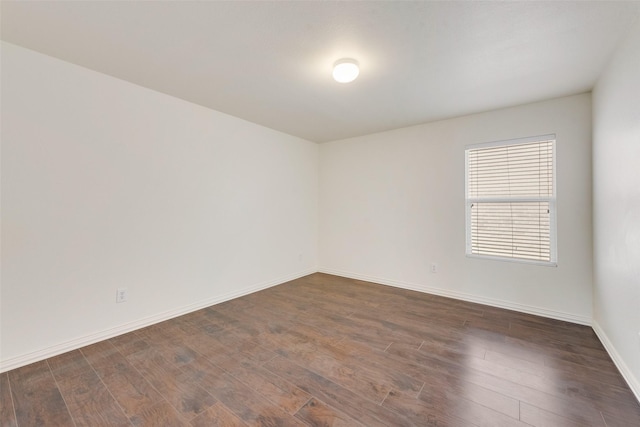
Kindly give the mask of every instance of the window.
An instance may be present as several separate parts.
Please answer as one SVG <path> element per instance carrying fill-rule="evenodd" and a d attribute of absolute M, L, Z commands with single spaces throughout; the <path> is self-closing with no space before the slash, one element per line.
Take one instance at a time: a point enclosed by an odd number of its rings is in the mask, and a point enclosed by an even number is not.
<path fill-rule="evenodd" d="M 527 262 L 550 265 L 556 265 L 556 220 L 555 159 L 555 134 L 536 137 L 468 146 L 465 152 L 466 170 L 466 252 L 468 256 Z"/>

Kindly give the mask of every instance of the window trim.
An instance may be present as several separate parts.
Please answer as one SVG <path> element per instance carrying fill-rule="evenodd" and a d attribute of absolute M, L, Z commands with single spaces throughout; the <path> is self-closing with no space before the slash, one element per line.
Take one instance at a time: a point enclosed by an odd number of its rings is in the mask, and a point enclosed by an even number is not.
<path fill-rule="evenodd" d="M 513 262 L 523 264 L 529 264 L 553 267 L 557 267 L 558 263 L 557 250 L 557 242 L 558 238 L 557 229 L 557 187 L 556 183 L 557 179 L 556 145 L 557 139 L 555 134 L 537 135 L 536 136 L 472 144 L 465 146 L 465 232 L 466 244 L 465 251 L 466 257 L 471 258 L 485 259 L 508 262 Z M 539 198 L 522 197 L 506 198 L 469 198 L 469 150 L 511 145 L 517 145 L 542 141 L 552 141 L 552 197 L 542 198 L 549 203 L 550 217 L 549 241 L 550 261 L 545 261 L 519 258 L 504 256 L 500 256 L 477 254 L 472 253 L 471 208 L 472 204 L 481 201 L 487 202 L 530 201 L 539 201 L 543 199 Z"/>

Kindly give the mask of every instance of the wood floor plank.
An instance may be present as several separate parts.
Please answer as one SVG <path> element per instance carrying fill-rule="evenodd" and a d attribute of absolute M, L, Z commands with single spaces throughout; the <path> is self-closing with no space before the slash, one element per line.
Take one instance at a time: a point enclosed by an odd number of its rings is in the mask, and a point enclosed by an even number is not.
<path fill-rule="evenodd" d="M 528 335 L 516 335 L 512 334 L 504 336 L 504 341 L 509 342 L 517 342 L 523 347 L 531 349 L 540 352 L 548 352 L 551 354 L 558 354 L 562 355 L 569 354 L 588 358 L 585 360 L 597 359 L 607 363 L 611 360 L 606 352 L 592 346 L 581 346 L 581 345 L 563 341 L 561 334 L 554 340 L 549 339 L 533 332 Z"/>
<path fill-rule="evenodd" d="M 240 312 L 249 311 L 247 305 L 242 303 L 246 302 L 244 299 L 239 301 L 232 300 L 216 306 L 207 308 L 203 310 L 203 314 L 209 323 L 214 325 L 219 328 L 225 329 L 239 326 L 239 321 L 234 318 L 224 314 L 223 310 L 234 312 Z M 255 294 L 252 294 L 247 296 L 250 297 Z"/>
<path fill-rule="evenodd" d="M 619 372 L 610 368 L 602 368 L 588 364 L 581 364 L 564 360 L 552 358 L 547 358 L 545 362 L 545 369 L 543 370 L 547 376 L 562 376 L 566 378 L 580 381 L 584 380 L 595 381 L 602 384 L 614 386 L 625 389 L 627 388 L 627 383 Z"/>
<path fill-rule="evenodd" d="M 594 334 L 590 334 L 586 336 L 582 334 L 576 334 L 576 332 L 564 334 L 561 339 L 556 330 L 551 330 L 548 328 L 536 328 L 526 325 L 515 323 L 511 323 L 508 331 L 505 335 L 528 340 L 544 340 L 548 342 L 554 342 L 559 341 L 560 343 L 573 345 L 583 349 L 589 349 L 589 353 L 600 354 L 604 359 L 608 357 L 605 349 Z"/>
<path fill-rule="evenodd" d="M 385 352 L 387 366 L 391 369 L 409 372 L 416 378 L 424 381 L 426 390 L 435 388 L 452 392 L 458 396 L 487 407 L 513 418 L 517 419 L 519 410 L 518 400 L 507 395 L 464 380 L 464 370 L 460 368 L 451 370 L 451 364 L 444 364 L 438 359 L 433 358 L 423 359 L 418 359 L 422 364 L 426 362 L 427 366 L 421 366 L 414 363 L 414 357 L 407 357 L 407 353 L 401 352 L 394 354 Z M 369 353 L 365 360 L 377 358 L 377 354 Z M 417 350 L 409 349 L 411 351 L 419 354 L 423 353 L 424 349 Z"/>
<path fill-rule="evenodd" d="M 565 397 L 558 397 L 533 388 L 484 373 L 470 371 L 465 374 L 465 380 L 497 392 L 499 392 L 534 406 L 563 417 L 588 425 L 592 422 L 601 418 L 599 410 L 592 405 L 588 405 L 580 401 L 574 401 Z M 596 425 L 603 427 L 604 423 Z"/>
<path fill-rule="evenodd" d="M 560 360 L 547 361 L 543 366 L 539 364 L 508 356 L 501 353 L 490 351 L 486 352 L 484 359 L 491 363 L 518 370 L 547 379 L 551 379 L 555 382 L 562 381 L 566 383 L 580 383 L 586 386 L 586 390 L 590 389 L 599 388 L 603 385 L 611 386 L 615 389 L 625 389 L 627 386 L 625 381 L 619 373 L 614 374 L 610 372 L 599 370 L 588 366 L 576 364 Z M 628 394 L 623 392 L 625 396 Z"/>
<path fill-rule="evenodd" d="M 146 379 L 142 376 L 110 342 L 105 341 L 86 347 L 81 350 L 100 378 L 121 406 L 129 418 L 139 414 L 164 400 L 161 396 Z"/>
<path fill-rule="evenodd" d="M 455 427 L 469 427 L 477 425 L 447 413 L 447 409 L 442 402 L 430 402 L 423 400 L 392 390 L 384 401 L 383 406 L 408 416 L 416 425 L 434 427 L 444 426 Z"/>
<path fill-rule="evenodd" d="M 581 381 L 573 381 L 559 376 L 547 377 L 540 376 L 515 367 L 511 367 L 498 363 L 494 363 L 485 359 L 469 357 L 462 363 L 454 358 L 445 359 L 433 354 L 421 354 L 410 349 L 394 350 L 392 346 L 389 350 L 429 367 L 440 367 L 443 371 L 455 376 L 455 370 L 482 372 L 508 381 L 516 384 L 520 384 L 545 393 L 587 403 L 595 393 L 600 395 L 599 400 L 594 402 L 597 408 L 599 404 L 628 412 L 636 413 L 639 408 L 634 407 L 634 397 L 625 390 L 614 386 L 610 386 L 603 390 L 600 383 L 592 383 L 589 378 L 585 378 Z M 595 390 L 601 389 L 600 394 Z"/>
<path fill-rule="evenodd" d="M 527 424 L 493 409 L 470 400 L 456 396 L 454 391 L 448 390 L 439 390 L 429 389 L 420 393 L 419 400 L 427 402 L 433 402 L 435 396 L 436 402 L 446 409 L 446 413 L 451 416 L 456 416 L 466 421 L 481 427 L 527 427 Z"/>
<path fill-rule="evenodd" d="M 182 337 L 184 333 L 182 329 L 177 323 L 171 323 L 164 326 L 161 331 L 149 328 L 142 331 L 136 331 L 139 337 L 143 337 L 143 341 L 147 343 L 152 341 L 154 352 L 161 353 L 166 360 L 179 367 L 190 362 L 196 355 L 194 350 L 189 347 L 184 345 Z M 140 348 L 144 344 L 137 344 Z"/>
<path fill-rule="evenodd" d="M 375 402 L 381 402 L 391 389 L 390 385 L 384 382 L 381 375 L 376 376 L 370 372 L 366 372 L 365 369 L 357 369 L 354 364 L 346 362 L 344 359 L 337 358 L 323 352 L 315 351 L 297 351 L 289 354 L 288 359 L 305 366 L 310 370 L 334 382 L 339 385 L 357 393 Z M 419 391 L 420 383 L 416 388 Z"/>
<path fill-rule="evenodd" d="M 635 421 L 631 420 L 626 414 L 622 413 L 611 414 L 611 413 L 605 411 L 601 411 L 602 418 L 605 421 L 606 427 L 628 427 L 631 425 L 637 426 L 640 425 L 640 418 L 635 419 Z"/>
<path fill-rule="evenodd" d="M 332 275 L 317 273 L 125 334 L 0 375 L 0 425 L 53 425 L 57 426 L 114 425 L 267 426 L 303 425 L 392 426 L 548 426 L 621 427 L 640 426 L 640 405 L 591 328 L 552 319 Z"/>
<path fill-rule="evenodd" d="M 579 422 L 568 419 L 528 404 L 524 402 L 521 402 L 520 409 L 520 419 L 524 422 L 535 427 L 586 427 L 591 425 L 598 426 L 603 426 L 603 421 L 601 417 L 590 420 L 588 425 L 583 423 L 586 421 Z"/>
<path fill-rule="evenodd" d="M 218 402 L 190 421 L 193 427 L 245 427 L 248 425 L 230 411 L 221 403 Z"/>
<path fill-rule="evenodd" d="M 9 372 L 8 377 L 10 382 L 15 410 L 16 419 L 19 426 L 73 426 L 73 421 L 46 361 L 41 361 Z"/>
<path fill-rule="evenodd" d="M 428 356 L 421 356 L 417 359 L 413 354 L 405 352 L 389 356 L 395 358 L 388 363 L 398 363 L 398 369 L 412 369 L 411 361 L 416 360 L 422 364 L 422 370 L 414 371 L 414 375 L 425 379 L 429 384 L 429 377 L 433 378 L 431 382 L 446 381 L 445 386 L 452 390 L 468 390 L 470 383 L 502 396 L 507 396 L 513 400 L 522 399 L 533 402 L 553 410 L 557 410 L 564 414 L 567 410 L 580 419 L 590 411 L 597 413 L 593 408 L 582 405 L 577 402 L 570 402 L 564 398 L 560 398 L 524 385 L 493 375 L 493 372 L 486 372 L 482 370 L 468 369 L 462 366 L 455 368 L 455 364 Z M 489 406 L 508 415 L 514 415 L 513 407 L 506 412 L 503 406 Z M 477 401 L 486 406 L 487 402 Z M 515 379 L 520 378 L 519 375 L 515 375 Z M 404 366 L 401 362 L 405 357 Z M 499 398 L 494 402 L 500 402 Z M 477 396 L 482 394 L 478 392 Z M 468 396 L 473 400 L 472 396 Z"/>
<path fill-rule="evenodd" d="M 146 349 L 150 347 L 150 344 L 139 335 L 135 332 L 131 332 L 110 339 L 109 342 L 125 357 L 129 355 Z"/>
<path fill-rule="evenodd" d="M 137 370 L 173 407 L 184 419 L 190 420 L 213 405 L 217 400 L 196 383 L 192 382 L 186 375 L 164 358 L 163 353 L 154 351 L 150 349 L 146 349 L 126 357 Z"/>
<path fill-rule="evenodd" d="M 199 384 L 226 407 L 247 424 L 253 426 L 303 425 L 303 424 L 256 392 L 207 360 L 197 358 L 185 367 L 185 371 L 191 380 Z"/>
<path fill-rule="evenodd" d="M 311 399 L 311 395 L 299 388 L 278 376 L 260 366 L 249 363 L 238 367 L 228 372 L 234 377 L 272 402 L 293 416 L 301 407 Z"/>
<path fill-rule="evenodd" d="M 17 423 L 11 390 L 11 389 L 7 372 L 0 374 L 0 426 L 5 427 L 16 427 Z"/>
<path fill-rule="evenodd" d="M 215 348 L 224 350 L 214 354 L 210 350 L 203 353 L 207 355 L 210 361 L 216 360 L 216 364 L 223 367 L 225 363 L 225 359 L 247 360 L 259 364 L 275 357 L 277 353 L 263 346 L 252 340 L 243 338 L 234 332 L 235 330 L 222 329 L 214 332 L 206 332 L 209 339 L 208 344 L 213 344 Z"/>
<path fill-rule="evenodd" d="M 334 407 L 350 414 L 354 418 L 366 425 L 371 426 L 393 425 L 398 426 L 408 426 L 413 424 L 402 415 L 386 409 L 379 405 L 333 382 L 282 357 L 278 357 L 264 365 L 266 369 L 281 376 L 312 395 Z"/>
<path fill-rule="evenodd" d="M 161 401 L 149 407 L 147 407 L 131 417 L 131 425 L 138 427 L 155 427 L 159 426 L 168 427 L 179 427 L 188 426 L 188 423 L 182 418 L 179 415 L 173 407 L 167 401 Z"/>
<path fill-rule="evenodd" d="M 59 373 L 56 377 L 60 391 L 68 407 L 76 426 L 130 426 L 130 422 L 121 408 L 93 370 L 77 375 L 73 374 L 69 371 Z"/>
<path fill-rule="evenodd" d="M 68 378 L 88 373 L 93 371 L 93 369 L 80 350 L 75 350 L 47 359 L 48 364 L 55 378 L 59 378 L 63 377 Z"/>
<path fill-rule="evenodd" d="M 350 317 L 335 315 L 327 313 L 319 313 L 313 316 L 303 317 L 300 321 L 316 327 L 321 327 L 326 329 L 328 335 L 339 340 L 347 336 L 351 339 L 356 339 L 371 347 L 383 350 L 391 343 L 395 341 L 413 343 L 419 345 L 418 341 L 415 337 L 411 337 L 408 341 L 394 335 L 386 330 L 381 329 L 371 325 L 364 321 Z"/>
<path fill-rule="evenodd" d="M 515 419 L 519 419 L 519 401 L 513 398 L 466 381 L 461 381 L 450 388 L 459 398 L 463 398 L 501 413 Z"/>
<path fill-rule="evenodd" d="M 313 427 L 324 427 L 328 426 L 337 427 L 358 427 L 356 426 L 367 427 L 338 410 L 312 397 L 305 405 L 296 412 L 295 416 L 303 421 L 307 424 Z"/>

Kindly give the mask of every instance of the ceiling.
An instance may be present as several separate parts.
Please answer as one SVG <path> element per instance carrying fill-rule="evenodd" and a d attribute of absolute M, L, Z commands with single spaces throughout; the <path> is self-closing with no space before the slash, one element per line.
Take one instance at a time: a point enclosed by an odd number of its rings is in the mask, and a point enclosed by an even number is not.
<path fill-rule="evenodd" d="M 3 40 L 311 141 L 324 142 L 473 113 L 589 91 L 621 39 L 640 15 L 640 2 L 555 2 L 299 1 L 125 1 L 1 1 L 1 34 Z M 331 80 L 331 64 L 343 57 L 353 57 L 361 63 L 360 77 L 353 83 L 341 84 Z"/>

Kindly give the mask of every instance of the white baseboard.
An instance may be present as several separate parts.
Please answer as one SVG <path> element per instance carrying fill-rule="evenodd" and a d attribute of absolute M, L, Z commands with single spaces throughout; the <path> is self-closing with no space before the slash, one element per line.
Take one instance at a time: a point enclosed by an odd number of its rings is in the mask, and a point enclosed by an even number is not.
<path fill-rule="evenodd" d="M 592 328 L 598 337 L 623 377 L 634 394 L 640 404 L 640 380 L 636 378 L 617 351 L 602 328 L 595 319 L 592 323 Z"/>
<path fill-rule="evenodd" d="M 231 292 L 208 299 L 174 309 L 111 328 L 92 334 L 39 350 L 5 360 L 0 361 L 0 373 L 4 372 L 46 359 L 73 350 L 154 324 L 236 298 L 278 285 L 317 272 L 314 270 L 303 271 L 277 279 L 260 283 L 238 291 Z"/>
<path fill-rule="evenodd" d="M 360 280 L 426 293 L 497 307 L 564 321 L 589 326 L 592 324 L 592 319 L 588 317 L 517 303 L 479 296 L 456 291 L 449 290 L 389 279 L 330 269 L 322 268 L 318 272 Z"/>

